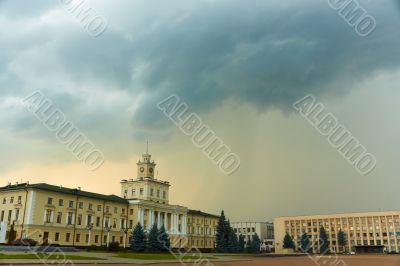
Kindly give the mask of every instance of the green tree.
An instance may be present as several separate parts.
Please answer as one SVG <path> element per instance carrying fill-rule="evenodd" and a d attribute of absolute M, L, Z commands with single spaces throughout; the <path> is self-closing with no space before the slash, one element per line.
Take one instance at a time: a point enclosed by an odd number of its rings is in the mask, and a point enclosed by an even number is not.
<path fill-rule="evenodd" d="M 307 254 L 312 252 L 311 244 L 310 239 L 308 234 L 304 231 L 301 237 L 301 250 L 303 253 L 307 253 Z"/>
<path fill-rule="evenodd" d="M 161 245 L 158 239 L 158 229 L 156 224 L 154 224 L 151 228 L 148 235 L 147 248 L 149 251 L 153 251 L 153 252 L 162 250 L 161 249 Z"/>
<path fill-rule="evenodd" d="M 228 239 L 227 243 L 228 241 L 227 251 L 230 252 L 234 252 L 232 253 L 238 252 L 239 248 L 239 245 L 237 236 L 234 231 L 233 228 L 229 227 Z"/>
<path fill-rule="evenodd" d="M 252 251 L 252 242 L 250 238 L 248 238 L 246 242 L 245 248 L 246 252 L 251 253 Z"/>
<path fill-rule="evenodd" d="M 158 232 L 158 240 L 160 244 L 160 250 L 163 251 L 169 251 L 170 249 L 170 239 L 168 234 L 165 229 L 164 225 L 163 224 Z"/>
<path fill-rule="evenodd" d="M 241 233 L 238 238 L 238 252 L 244 252 L 245 250 L 245 244 L 246 244 L 244 240 L 244 237 Z"/>
<path fill-rule="evenodd" d="M 220 215 L 216 230 L 216 252 L 220 252 L 219 253 L 228 251 L 227 250 L 227 228 L 227 223 L 224 212 L 222 209 L 221 215 Z"/>
<path fill-rule="evenodd" d="M 252 240 L 250 245 L 251 251 L 251 252 L 255 253 L 259 253 L 260 251 L 261 240 L 260 239 L 256 232 L 252 237 Z"/>
<path fill-rule="evenodd" d="M 346 249 L 347 248 L 345 248 L 347 244 L 346 234 L 340 229 L 338 233 L 337 242 L 338 240 L 338 245 L 342 248 L 345 253 Z"/>
<path fill-rule="evenodd" d="M 288 232 L 287 232 L 284 238 L 283 243 L 283 248 L 288 249 L 294 249 L 295 247 L 292 237 L 290 236 Z"/>
<path fill-rule="evenodd" d="M 321 225 L 319 232 L 319 248 L 320 246 L 319 253 L 321 254 L 325 254 L 330 253 L 329 241 L 328 236 L 324 227 L 322 226 Z"/>
<path fill-rule="evenodd" d="M 130 248 L 134 251 L 141 252 L 145 250 L 146 248 L 146 235 L 143 228 L 139 222 L 134 229 L 131 239 Z"/>

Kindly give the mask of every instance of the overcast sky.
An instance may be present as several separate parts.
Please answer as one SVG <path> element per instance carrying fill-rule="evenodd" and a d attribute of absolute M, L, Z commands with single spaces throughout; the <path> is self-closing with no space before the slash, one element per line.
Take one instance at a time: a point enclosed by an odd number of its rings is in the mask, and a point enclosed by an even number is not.
<path fill-rule="evenodd" d="M 250 220 L 261 221 L 284 215 L 309 214 L 398 209 L 399 195 L 400 124 L 397 119 L 400 109 L 400 33 L 400 4 L 392 0 L 358 2 L 378 22 L 375 31 L 363 38 L 324 0 L 250 0 L 180 0 L 86 1 L 84 5 L 94 8 L 107 22 L 107 29 L 97 37 L 90 36 L 73 14 L 62 5 L 63 1 L 0 1 L 0 181 L 2 185 L 19 181 L 42 182 L 109 194 L 119 194 L 120 179 L 136 177 L 136 162 L 145 150 L 146 138 L 150 141 L 150 152 L 157 163 L 158 178 L 171 181 L 171 202 L 213 213 L 224 209 L 231 220 Z M 377 166 L 368 176 L 361 175 L 302 117 L 292 108 L 292 103 L 311 92 L 377 159 Z M 240 169 L 230 176 L 225 175 L 156 107 L 156 103 L 172 94 L 178 95 L 241 159 Z M 90 171 L 68 151 L 42 123 L 21 104 L 21 100 L 38 90 L 50 99 L 104 154 L 106 161 L 97 171 Z"/>

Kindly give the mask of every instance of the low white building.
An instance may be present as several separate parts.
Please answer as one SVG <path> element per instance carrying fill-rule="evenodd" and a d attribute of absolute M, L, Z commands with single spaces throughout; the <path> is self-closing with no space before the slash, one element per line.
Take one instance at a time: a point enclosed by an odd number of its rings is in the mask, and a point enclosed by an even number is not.
<path fill-rule="evenodd" d="M 262 249 L 267 250 L 271 250 L 274 246 L 274 227 L 272 222 L 234 222 L 230 224 L 237 236 L 243 235 L 246 242 L 252 239 L 253 234 L 257 234 L 262 242 Z"/>

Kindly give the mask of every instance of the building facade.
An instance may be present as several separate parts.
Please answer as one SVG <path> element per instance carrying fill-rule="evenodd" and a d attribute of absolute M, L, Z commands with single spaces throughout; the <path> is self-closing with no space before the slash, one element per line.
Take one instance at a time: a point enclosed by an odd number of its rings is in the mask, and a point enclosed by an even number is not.
<path fill-rule="evenodd" d="M 35 240 L 40 244 L 58 244 L 64 246 L 70 246 L 105 245 L 110 242 L 117 242 L 125 246 L 129 245 L 129 237 L 135 226 L 139 223 L 148 231 L 155 223 L 158 227 L 164 226 L 169 234 L 173 248 L 215 248 L 215 230 L 218 216 L 190 210 L 187 207 L 169 204 L 169 182 L 155 179 L 154 174 L 156 164 L 151 159 L 151 155 L 145 153 L 137 164 L 137 179 L 125 179 L 121 181 L 121 196 L 100 194 L 85 191 L 46 184 L 31 184 L 25 183 L 5 186 L 0 188 L 0 243 L 7 243 L 11 226 L 17 232 L 16 238 L 29 238 Z M 202 241 L 196 240 L 202 237 Z"/>
<path fill-rule="evenodd" d="M 234 222 L 230 224 L 234 230 L 235 234 L 239 237 L 239 235 L 243 235 L 246 243 L 252 239 L 253 235 L 257 234 L 262 242 L 262 249 L 267 250 L 271 250 L 274 246 L 274 228 L 272 222 Z"/>
<path fill-rule="evenodd" d="M 353 251 L 361 253 L 367 252 L 372 253 L 393 252 L 399 252 L 400 242 L 400 211 L 387 211 L 383 212 L 350 213 L 344 214 L 323 215 L 305 216 L 281 217 L 274 219 L 275 239 L 275 247 L 277 252 L 282 251 L 283 245 L 283 241 L 286 231 L 293 239 L 298 251 L 300 248 L 300 238 L 305 231 L 309 236 L 312 244 L 313 252 L 318 252 L 319 248 L 319 230 L 322 225 L 327 233 L 331 251 L 336 252 Z M 347 246 L 340 246 L 338 240 L 338 233 L 341 229 L 346 235 Z"/>

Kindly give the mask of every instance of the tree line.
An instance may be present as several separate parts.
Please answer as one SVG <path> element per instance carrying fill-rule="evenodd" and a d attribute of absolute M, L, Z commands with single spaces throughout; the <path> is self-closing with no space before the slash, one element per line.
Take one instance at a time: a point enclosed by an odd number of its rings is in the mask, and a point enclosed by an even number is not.
<path fill-rule="evenodd" d="M 330 248 L 330 244 L 327 232 L 322 225 L 319 229 L 319 236 L 317 252 L 321 254 L 327 254 L 331 252 Z M 300 240 L 300 251 L 309 254 L 313 253 L 313 244 L 307 232 L 304 230 Z M 283 241 L 283 248 L 288 249 L 295 249 L 295 243 L 287 231 Z M 345 247 L 347 244 L 346 234 L 340 229 L 337 236 L 338 245 L 345 250 L 347 249 Z"/>
<path fill-rule="evenodd" d="M 238 253 L 242 252 L 259 253 L 260 249 L 261 241 L 259 237 L 256 233 L 246 242 L 245 237 L 241 234 L 237 236 L 230 224 L 230 221 L 226 219 L 224 211 L 222 211 L 217 225 L 216 232 L 216 252 L 221 253 Z"/>

